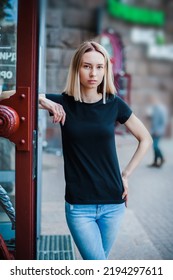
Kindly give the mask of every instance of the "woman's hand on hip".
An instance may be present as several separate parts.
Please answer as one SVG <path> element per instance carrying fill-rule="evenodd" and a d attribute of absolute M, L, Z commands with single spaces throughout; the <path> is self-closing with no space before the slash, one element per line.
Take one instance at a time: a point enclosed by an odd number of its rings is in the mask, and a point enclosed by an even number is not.
<path fill-rule="evenodd" d="M 125 199 L 125 204 L 127 208 L 128 196 L 128 181 L 127 177 L 123 176 L 122 175 L 122 179 L 124 190 L 124 191 L 122 195 L 122 199 Z"/>

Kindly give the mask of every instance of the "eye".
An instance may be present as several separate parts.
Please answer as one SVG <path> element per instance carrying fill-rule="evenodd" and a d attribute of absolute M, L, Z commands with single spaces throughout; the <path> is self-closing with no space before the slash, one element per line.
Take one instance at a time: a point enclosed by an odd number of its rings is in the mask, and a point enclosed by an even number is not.
<path fill-rule="evenodd" d="M 100 65 L 96 68 L 101 69 L 103 69 L 103 67 L 104 66 Z"/>
<path fill-rule="evenodd" d="M 88 65 L 87 65 L 82 66 L 86 69 L 90 69 L 91 67 Z"/>

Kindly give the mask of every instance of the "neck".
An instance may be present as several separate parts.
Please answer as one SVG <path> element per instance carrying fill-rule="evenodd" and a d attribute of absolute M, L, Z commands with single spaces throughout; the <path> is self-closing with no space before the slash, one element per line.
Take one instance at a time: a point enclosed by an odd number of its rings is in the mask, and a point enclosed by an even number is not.
<path fill-rule="evenodd" d="M 83 103 L 84 102 L 89 103 L 93 103 L 98 101 L 102 98 L 102 94 L 97 92 L 98 91 L 88 90 L 86 91 L 82 91 L 81 94 Z"/>

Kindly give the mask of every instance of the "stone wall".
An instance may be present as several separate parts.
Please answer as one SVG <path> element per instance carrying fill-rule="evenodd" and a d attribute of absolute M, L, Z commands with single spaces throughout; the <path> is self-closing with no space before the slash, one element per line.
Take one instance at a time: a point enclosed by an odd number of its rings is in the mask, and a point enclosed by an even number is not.
<path fill-rule="evenodd" d="M 102 0 L 88 0 L 87 3 L 83 0 L 80 1 L 76 0 L 58 0 L 60 1 L 53 0 L 49 0 L 48 3 L 46 19 L 46 37 L 47 42 L 46 61 L 46 92 L 53 93 L 59 93 L 63 91 L 65 84 L 71 58 L 75 50 L 79 45 L 83 41 L 94 38 L 96 35 L 97 26 L 97 22 L 96 18 L 97 8 L 102 2 Z M 47 131 L 47 138 L 48 146 L 50 146 L 54 149 L 55 148 L 61 148 L 61 133 L 60 128 L 52 124 L 50 118 L 48 118 Z"/>
<path fill-rule="evenodd" d="M 131 100 L 131 106 L 135 113 L 143 120 L 145 114 L 146 98 L 148 94 L 160 94 L 164 93 L 165 102 L 172 108 L 173 100 L 173 69 L 172 62 L 167 60 L 150 59 L 147 57 L 146 44 L 134 44 L 131 40 L 130 36 L 131 30 L 135 25 L 127 22 L 122 21 L 112 17 L 107 13 L 106 6 L 106 1 L 99 1 L 90 0 L 86 1 L 70 0 L 63 1 L 49 0 L 47 12 L 47 92 L 62 92 L 66 79 L 69 65 L 73 52 L 79 44 L 85 40 L 92 39 L 98 39 L 98 25 L 101 31 L 102 31 L 110 28 L 121 35 L 125 50 L 126 64 L 126 70 L 132 77 Z M 164 9 L 166 14 L 166 21 L 165 26 L 161 28 L 165 33 L 165 37 L 166 43 L 173 43 L 173 38 L 172 27 L 173 1 L 161 1 L 163 0 L 151 1 L 144 0 L 140 2 L 141 6 L 153 9 Z M 96 10 L 98 6 L 102 6 L 102 15 L 101 20 L 97 17 Z M 133 4 L 139 4 L 139 1 L 133 0 Z M 154 30 L 160 30 L 155 27 Z"/>
<path fill-rule="evenodd" d="M 131 88 L 131 106 L 136 115 L 147 125 L 146 120 L 146 112 L 148 104 L 147 101 L 147 97 L 152 94 L 158 95 L 163 101 L 167 106 L 171 114 L 171 116 L 167 134 L 169 136 L 173 134 L 172 128 L 173 126 L 173 121 L 172 117 L 173 113 L 173 61 L 166 60 L 160 59 L 148 58 L 147 53 L 147 44 L 137 44 L 133 43 L 130 36 L 131 32 L 131 28 L 134 27 L 135 25 L 117 20 L 107 14 L 105 14 L 102 25 L 106 28 L 110 28 L 121 34 L 122 41 L 124 45 L 125 56 L 126 58 L 125 62 L 126 68 L 127 73 L 131 74 L 132 79 Z M 151 8 L 156 8 L 163 7 L 166 15 L 166 20 L 165 25 L 161 28 L 154 28 L 154 30 L 163 30 L 165 35 L 165 44 L 173 44 L 172 20 L 171 16 L 169 16 L 173 14 L 173 6 L 170 2 L 165 5 L 164 6 L 162 1 L 157 1 L 154 7 L 154 2 L 150 3 L 152 4 Z M 151 27 L 135 26 L 137 27 L 143 28 L 150 29 Z M 149 7 L 149 2 L 146 6 Z"/>
<path fill-rule="evenodd" d="M 48 1 L 47 18 L 47 74 L 47 92 L 61 92 L 64 87 L 71 58 L 74 51 L 79 45 L 82 42 L 89 39 L 95 37 L 96 31 L 96 6 L 102 1 L 86 1 L 79 1 L 75 0 L 61 1 L 54 1 L 50 0 L 52 1 Z"/>

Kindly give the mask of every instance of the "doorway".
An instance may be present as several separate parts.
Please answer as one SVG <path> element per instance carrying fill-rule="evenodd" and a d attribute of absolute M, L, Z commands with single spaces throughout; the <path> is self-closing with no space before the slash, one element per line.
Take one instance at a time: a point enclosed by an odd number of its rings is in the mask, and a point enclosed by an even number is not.
<path fill-rule="evenodd" d="M 10 216 L 7 208 L 1 207 L 0 212 L 0 233 L 5 241 L 8 251 L 18 260 L 43 259 L 75 259 L 70 235 L 46 232 L 42 232 L 41 224 L 44 217 L 42 217 L 42 188 L 43 184 L 42 171 L 42 162 L 44 145 L 46 121 L 46 113 L 38 109 L 38 94 L 44 92 L 46 88 L 45 83 L 45 60 L 46 32 L 45 28 L 46 14 L 46 0 L 41 2 L 39 7 L 39 1 L 32 0 L 28 2 L 21 0 L 7 0 L 1 1 L 0 36 L 1 40 L 0 51 L 0 88 L 3 98 L 0 99 L 0 152 L 1 156 L 0 169 L 0 181 L 2 188 L 1 196 L 8 198 L 9 207 L 14 216 Z M 19 121 L 17 127 L 13 128 L 13 124 L 9 123 L 7 115 L 12 113 L 15 122 L 16 118 Z M 14 91 L 14 93 L 9 98 L 9 91 Z"/>
<path fill-rule="evenodd" d="M 38 6 L 37 1 L 31 1 L 27 2 L 20 0 L 7 0 L 1 2 L 0 27 L 1 36 L 0 53 L 0 60 L 1 68 L 0 73 L 1 81 L 0 85 L 1 89 L 1 95 L 0 108 L 1 112 L 0 119 L 0 144 L 1 156 L 0 179 L 4 193 L 0 196 L 4 199 L 5 204 L 1 199 L 1 205 L 3 209 L 1 212 L 1 218 L 3 215 L 3 220 L 0 225 L 0 231 L 4 240 L 8 240 L 13 243 L 6 244 L 11 252 L 15 259 L 26 260 L 36 258 L 36 176 L 37 171 L 36 158 L 37 136 L 37 106 L 38 62 Z M 7 201 L 7 196 L 12 209 L 15 208 L 14 222 L 11 229 Z M 12 90 L 16 93 L 9 98 L 8 92 Z"/>

